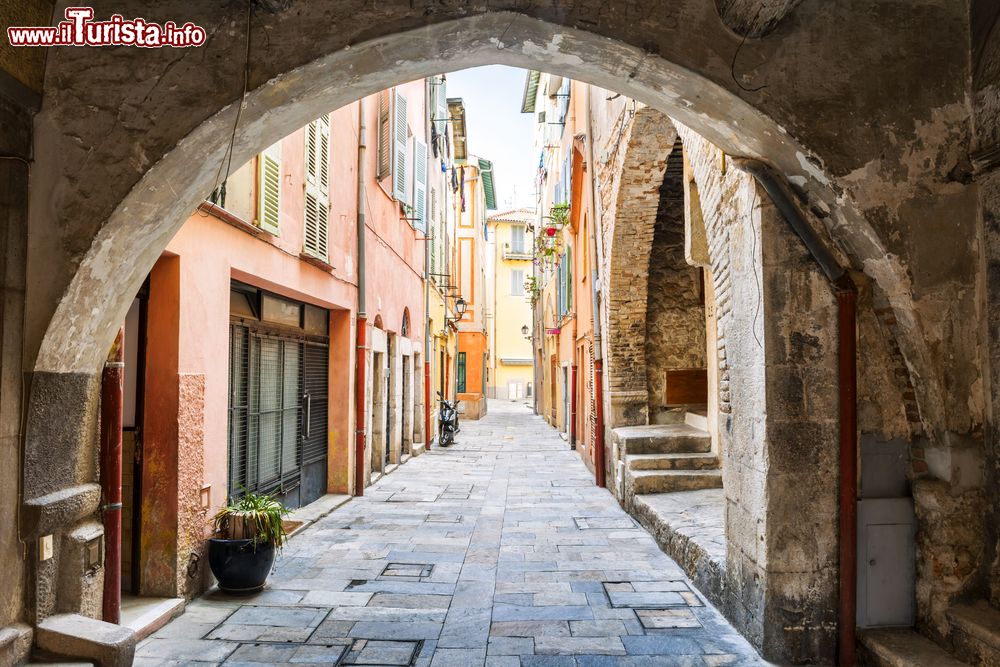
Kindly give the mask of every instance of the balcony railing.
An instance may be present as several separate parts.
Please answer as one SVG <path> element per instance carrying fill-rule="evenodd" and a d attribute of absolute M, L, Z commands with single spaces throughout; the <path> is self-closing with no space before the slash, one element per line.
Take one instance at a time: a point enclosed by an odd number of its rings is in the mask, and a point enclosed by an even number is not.
<path fill-rule="evenodd" d="M 505 246 L 502 256 L 504 260 L 532 260 L 532 255 L 530 251 L 524 248 L 518 249 L 513 249 Z"/>

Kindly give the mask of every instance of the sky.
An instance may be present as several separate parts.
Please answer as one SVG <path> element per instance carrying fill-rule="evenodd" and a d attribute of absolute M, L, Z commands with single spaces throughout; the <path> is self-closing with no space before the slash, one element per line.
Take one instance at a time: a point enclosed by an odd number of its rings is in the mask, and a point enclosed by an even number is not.
<path fill-rule="evenodd" d="M 493 161 L 495 187 L 499 211 L 524 206 L 534 207 L 534 178 L 537 170 L 538 158 L 533 146 L 533 114 L 524 114 L 520 112 L 527 70 L 498 65 L 492 65 L 447 73 L 447 96 L 451 98 L 460 97 L 465 101 L 468 150 L 475 156 Z"/>

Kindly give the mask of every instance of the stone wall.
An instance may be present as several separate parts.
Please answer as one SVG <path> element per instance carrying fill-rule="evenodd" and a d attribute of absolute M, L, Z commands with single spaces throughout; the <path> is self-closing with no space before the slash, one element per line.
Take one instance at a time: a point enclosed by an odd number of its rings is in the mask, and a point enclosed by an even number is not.
<path fill-rule="evenodd" d="M 662 185 L 649 261 L 647 300 L 645 318 L 645 355 L 650 423 L 667 419 L 665 396 L 667 370 L 706 368 L 705 308 L 701 282 L 701 269 L 688 264 L 685 258 L 684 191 L 684 175 L 682 145 L 678 139 L 671 151 Z"/>
<path fill-rule="evenodd" d="M 609 136 L 613 142 L 603 146 L 596 173 L 600 183 L 603 240 L 606 262 L 602 269 L 602 285 L 606 285 L 603 302 L 606 306 L 602 313 L 606 330 L 608 394 L 610 414 L 605 421 L 611 426 L 645 424 L 649 420 L 646 357 L 646 321 L 650 258 L 664 173 L 677 136 L 676 131 L 666 116 L 657 110 L 646 107 L 634 111 L 634 106 L 624 109 L 614 122 Z"/>
<path fill-rule="evenodd" d="M 797 238 L 757 184 L 747 175 L 726 165 L 718 149 L 686 127 L 679 126 L 698 191 L 706 227 L 718 313 L 718 363 L 720 375 L 720 441 L 723 458 L 727 541 L 725 613 L 770 659 L 797 663 L 813 661 L 832 662 L 835 654 L 837 559 L 837 406 L 835 305 L 831 288 Z"/>
<path fill-rule="evenodd" d="M 982 569 L 988 583 L 988 594 L 992 604 L 1000 608 L 1000 430 L 997 425 L 1000 414 L 1000 298 L 1000 33 L 996 28 L 1000 15 L 1000 6 L 987 0 L 974 0 L 971 5 L 973 115 L 975 130 L 972 159 L 976 169 L 982 225 L 985 307 L 987 311 L 983 336 L 989 351 L 988 358 L 989 372 L 986 376 L 990 399 L 990 416 L 984 439 L 984 453 L 985 463 L 983 481 L 987 514 L 983 523 L 984 550 Z"/>

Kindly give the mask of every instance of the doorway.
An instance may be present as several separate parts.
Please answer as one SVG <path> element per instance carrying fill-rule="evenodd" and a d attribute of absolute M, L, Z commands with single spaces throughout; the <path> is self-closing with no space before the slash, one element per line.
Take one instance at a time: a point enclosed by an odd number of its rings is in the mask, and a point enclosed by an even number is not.
<path fill-rule="evenodd" d="M 550 408 L 550 424 L 554 427 L 558 428 L 557 414 L 558 396 L 558 389 L 556 380 L 557 374 L 557 362 L 556 355 L 551 355 L 549 364 Z"/>
<path fill-rule="evenodd" d="M 386 399 L 388 378 L 388 371 L 385 366 L 386 353 L 382 352 L 373 352 L 372 381 L 372 434 L 370 454 L 371 458 L 371 471 L 374 478 L 374 473 L 383 471 L 386 458 L 387 447 L 385 446 L 388 422 Z"/>
<path fill-rule="evenodd" d="M 412 455 L 414 413 L 412 359 L 411 355 L 402 356 L 402 397 L 401 401 L 402 415 L 402 427 L 401 454 Z"/>
<path fill-rule="evenodd" d="M 144 392 L 146 320 L 148 304 L 149 286 L 147 281 L 136 296 L 126 316 L 125 325 L 122 456 L 122 494 L 121 589 L 123 595 L 140 595 L 141 532 L 142 524 L 141 502 L 142 494 L 142 460 L 141 453 Z"/>

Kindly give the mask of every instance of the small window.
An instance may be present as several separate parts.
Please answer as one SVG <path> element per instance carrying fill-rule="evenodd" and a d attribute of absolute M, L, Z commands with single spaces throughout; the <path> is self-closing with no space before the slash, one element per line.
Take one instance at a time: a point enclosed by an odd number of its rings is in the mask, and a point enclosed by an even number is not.
<path fill-rule="evenodd" d="M 306 333 L 321 335 L 327 335 L 329 322 L 329 311 L 307 304 L 304 307 L 303 322 Z"/>
<path fill-rule="evenodd" d="M 296 327 L 301 327 L 301 309 L 300 304 L 276 297 L 269 294 L 263 294 L 262 299 L 262 321 Z"/>
<path fill-rule="evenodd" d="M 230 313 L 232 316 L 250 319 L 258 319 L 257 306 L 257 293 L 251 294 L 246 292 L 235 290 L 231 290 Z"/>
<path fill-rule="evenodd" d="M 511 227 L 511 252 L 519 254 L 524 254 L 525 227 L 521 225 L 515 225 Z"/>
<path fill-rule="evenodd" d="M 524 296 L 524 270 L 512 270 L 510 273 L 511 284 L 510 285 L 510 296 Z"/>
<path fill-rule="evenodd" d="M 456 389 L 458 393 L 466 393 L 466 352 L 459 352 L 457 362 L 457 372 Z"/>

